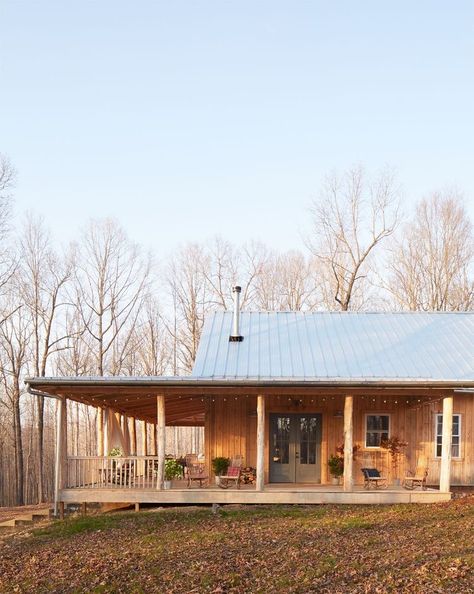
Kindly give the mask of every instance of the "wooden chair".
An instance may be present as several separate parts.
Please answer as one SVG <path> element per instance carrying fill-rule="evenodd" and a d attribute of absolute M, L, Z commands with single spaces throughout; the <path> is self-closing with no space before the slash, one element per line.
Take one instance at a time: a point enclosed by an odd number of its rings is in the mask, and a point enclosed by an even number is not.
<path fill-rule="evenodd" d="M 378 469 L 374 468 L 362 468 L 361 470 L 364 475 L 364 488 L 370 490 L 371 488 L 378 489 L 386 489 L 388 486 L 388 482 L 387 478 L 381 475 Z"/>
<path fill-rule="evenodd" d="M 415 472 L 411 472 L 409 471 L 403 480 L 402 484 L 404 488 L 409 490 L 413 490 L 419 487 L 423 490 L 427 489 L 426 485 L 428 473 L 428 468 L 425 467 L 421 468 L 417 468 Z"/>
<path fill-rule="evenodd" d="M 203 487 L 203 483 L 207 482 L 209 478 L 204 464 L 199 462 L 197 456 L 194 454 L 186 455 L 186 473 L 188 484 L 188 488 L 191 488 L 193 482 L 199 482 L 199 488 Z"/>
<path fill-rule="evenodd" d="M 218 485 L 221 488 L 225 489 L 229 487 L 231 482 L 234 481 L 237 488 L 240 489 L 240 485 L 241 473 L 243 462 L 243 458 L 241 455 L 233 457 L 225 475 L 220 475 Z"/>

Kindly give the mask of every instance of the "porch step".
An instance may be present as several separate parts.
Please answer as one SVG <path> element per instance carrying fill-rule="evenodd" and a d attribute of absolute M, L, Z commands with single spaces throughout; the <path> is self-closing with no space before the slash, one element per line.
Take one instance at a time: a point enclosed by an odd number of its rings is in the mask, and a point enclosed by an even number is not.
<path fill-rule="evenodd" d="M 42 520 L 50 518 L 53 510 L 46 508 L 44 509 L 36 510 L 32 512 L 17 515 L 13 518 L 0 522 L 0 529 L 13 528 L 19 526 L 29 525 Z"/>

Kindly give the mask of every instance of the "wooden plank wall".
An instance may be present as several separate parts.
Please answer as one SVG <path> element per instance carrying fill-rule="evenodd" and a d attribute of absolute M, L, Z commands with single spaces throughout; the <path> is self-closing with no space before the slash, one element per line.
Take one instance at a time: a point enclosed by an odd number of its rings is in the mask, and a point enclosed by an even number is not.
<path fill-rule="evenodd" d="M 375 466 L 392 479 L 396 474 L 386 450 L 366 449 L 364 445 L 365 414 L 376 413 L 390 414 L 391 433 L 408 442 L 406 453 L 402 458 L 397 474 L 403 478 L 406 470 L 427 463 L 429 470 L 429 484 L 438 483 L 440 460 L 435 458 L 435 414 L 442 411 L 442 402 L 403 396 L 399 398 L 377 396 L 355 396 L 354 401 L 354 443 L 360 446 L 354 464 L 354 477 L 356 485 L 362 483 L 361 466 Z M 205 448 L 206 462 L 217 456 L 244 455 L 244 465 L 256 467 L 256 396 L 207 397 L 205 421 Z M 268 482 L 269 462 L 269 415 L 274 412 L 291 413 L 321 413 L 323 421 L 321 480 L 323 484 L 330 482 L 327 464 L 328 458 L 343 441 L 343 396 L 317 396 L 289 397 L 282 395 L 266 397 L 266 440 L 265 473 Z M 474 398 L 468 394 L 454 396 L 454 413 L 462 414 L 461 458 L 452 460 L 452 484 L 474 484 Z"/>

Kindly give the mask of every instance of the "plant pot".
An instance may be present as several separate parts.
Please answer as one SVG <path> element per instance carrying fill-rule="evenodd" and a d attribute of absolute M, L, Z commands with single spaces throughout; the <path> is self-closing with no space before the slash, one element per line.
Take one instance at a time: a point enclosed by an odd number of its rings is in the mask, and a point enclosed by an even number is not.
<path fill-rule="evenodd" d="M 167 490 L 171 489 L 171 481 L 169 480 L 164 480 L 163 486 L 164 484 L 164 489 Z"/>
<path fill-rule="evenodd" d="M 334 475 L 331 479 L 331 484 L 334 485 L 339 485 L 340 483 L 340 477 L 335 477 Z"/>
<path fill-rule="evenodd" d="M 216 486 L 219 486 L 220 484 L 220 476 L 215 476 L 215 482 Z"/>

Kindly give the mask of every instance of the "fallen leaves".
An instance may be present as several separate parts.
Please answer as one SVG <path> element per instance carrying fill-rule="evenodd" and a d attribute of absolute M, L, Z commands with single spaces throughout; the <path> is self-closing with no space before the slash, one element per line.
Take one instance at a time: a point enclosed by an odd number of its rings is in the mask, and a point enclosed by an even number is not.
<path fill-rule="evenodd" d="M 36 532 L 26 539 L 11 539 L 0 546 L 0 592 L 81 592 L 238 593 L 376 593 L 474 593 L 474 497 L 444 504 L 417 506 L 284 506 L 226 507 L 216 517 L 207 509 L 171 509 L 135 514 L 115 514 L 73 519 Z"/>

